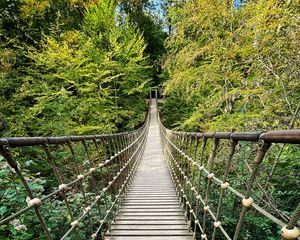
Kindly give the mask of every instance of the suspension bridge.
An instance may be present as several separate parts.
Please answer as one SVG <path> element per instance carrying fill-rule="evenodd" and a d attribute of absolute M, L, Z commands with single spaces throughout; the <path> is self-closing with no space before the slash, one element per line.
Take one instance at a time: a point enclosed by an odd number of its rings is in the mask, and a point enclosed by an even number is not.
<path fill-rule="evenodd" d="M 40 227 L 39 235 L 33 239 L 96 239 L 119 240 L 160 239 L 164 240 L 213 239 L 242 239 L 241 234 L 247 230 L 247 217 L 251 214 L 263 218 L 274 227 L 274 231 L 260 239 L 299 239 L 300 204 L 288 214 L 277 206 L 269 195 L 268 188 L 276 171 L 276 166 L 285 145 L 299 146 L 300 142 L 300 130 L 290 130 L 259 132 L 217 132 L 207 133 L 175 132 L 164 127 L 159 119 L 156 98 L 150 100 L 150 109 L 143 126 L 132 132 L 113 134 L 82 136 L 14 138 L 0 139 L 0 153 L 4 158 L 12 172 L 14 178 L 22 183 L 23 189 L 17 189 L 28 197 L 22 202 L 11 202 L 9 206 L 13 214 L 5 215 L 0 219 L 0 229 L 8 228 L 13 221 L 24 216 L 31 219 L 27 228 Z M 48 175 L 52 179 L 50 191 L 40 192 L 33 188 L 30 174 L 22 162 L 33 152 L 38 156 L 40 164 L 49 168 Z M 47 211 L 54 200 L 59 203 L 56 207 L 65 217 L 58 235 L 51 229 L 53 218 Z M 261 171 L 269 160 L 273 159 L 271 172 Z M 277 157 L 270 157 L 270 152 L 279 150 Z M 6 235 L 0 239 L 10 239 Z M 299 157 L 294 161 L 299 161 Z M 299 200 L 299 196 L 294 197 Z"/>

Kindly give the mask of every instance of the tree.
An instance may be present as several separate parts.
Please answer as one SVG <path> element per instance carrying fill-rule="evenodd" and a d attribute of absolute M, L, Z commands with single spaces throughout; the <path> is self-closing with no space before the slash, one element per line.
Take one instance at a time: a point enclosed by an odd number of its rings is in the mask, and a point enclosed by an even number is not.
<path fill-rule="evenodd" d="M 126 22 L 119 23 L 116 10 L 116 2 L 112 0 L 103 0 L 90 6 L 85 13 L 81 31 L 74 29 L 61 32 L 54 31 L 49 35 L 43 35 L 39 47 L 28 46 L 23 54 L 26 55 L 26 66 L 19 67 L 17 74 L 8 82 L 7 77 L 3 77 L 3 92 L 8 93 L 2 98 L 3 104 L 0 109 L 6 118 L 10 128 L 9 135 L 54 135 L 77 134 L 93 134 L 97 132 L 113 132 L 132 129 L 141 124 L 144 120 L 146 106 L 143 98 L 148 92 L 147 86 L 149 81 L 149 68 L 147 60 L 144 56 L 146 45 L 142 36 L 137 33 L 135 29 Z"/>
<path fill-rule="evenodd" d="M 152 85 L 156 86 L 160 84 L 161 80 L 159 76 L 162 72 L 161 66 L 162 62 L 162 58 L 165 52 L 164 41 L 167 37 L 167 33 L 163 29 L 163 22 L 158 15 L 155 9 L 160 8 L 160 6 L 154 6 L 154 3 L 149 2 L 149 0 L 138 0 L 136 1 L 120 0 L 120 6 L 122 11 L 125 15 L 125 17 L 128 16 L 129 21 L 132 25 L 138 29 L 140 33 L 144 38 L 147 44 L 145 51 L 145 55 L 149 55 L 150 62 L 153 67 L 152 70 L 152 75 L 153 79 L 152 81 Z"/>
<path fill-rule="evenodd" d="M 202 131 L 247 130 L 286 128 L 299 102 L 299 47 L 295 33 L 299 31 L 299 21 L 297 17 L 298 6 L 294 3 L 288 4 L 278 0 L 268 1 L 250 1 L 239 9 L 233 8 L 231 1 L 213 1 L 200 0 L 196 1 L 190 1 L 183 5 L 172 7 L 170 11 L 170 17 L 174 31 L 167 41 L 168 52 L 164 66 L 170 78 L 166 85 L 166 95 L 165 114 L 169 125 L 175 126 L 181 129 Z M 178 109 L 179 115 L 176 119 L 170 118 L 174 108 Z M 295 127 L 300 122 L 296 120 Z"/>

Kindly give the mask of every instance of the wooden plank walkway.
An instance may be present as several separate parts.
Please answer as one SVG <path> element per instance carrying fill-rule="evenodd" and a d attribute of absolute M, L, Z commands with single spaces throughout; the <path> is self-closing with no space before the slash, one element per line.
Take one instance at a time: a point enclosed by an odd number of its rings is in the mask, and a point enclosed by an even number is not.
<path fill-rule="evenodd" d="M 115 222 L 111 225 L 111 229 L 106 233 L 105 240 L 142 240 L 146 239 L 150 240 L 192 240 L 192 234 L 188 228 L 188 224 L 185 219 L 168 170 L 165 161 L 164 162 L 157 118 L 157 112 L 155 100 L 151 101 L 151 115 L 149 131 L 145 151 L 137 170 L 133 181 L 117 216 Z"/>

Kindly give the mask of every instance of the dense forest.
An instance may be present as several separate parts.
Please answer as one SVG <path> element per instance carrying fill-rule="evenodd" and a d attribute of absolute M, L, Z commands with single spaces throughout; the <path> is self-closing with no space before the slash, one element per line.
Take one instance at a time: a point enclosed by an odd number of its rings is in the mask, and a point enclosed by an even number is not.
<path fill-rule="evenodd" d="M 299 1 L 249 1 L 241 7 L 237 8 L 229 1 L 211 1 L 163 2 L 157 7 L 155 3 L 144 0 L 138 1 L 71 1 L 61 0 L 53 2 L 47 1 L 12 0 L 1 3 L 0 36 L 0 81 L 1 85 L 0 130 L 3 136 L 25 136 L 79 134 L 86 134 L 96 132 L 112 132 L 133 129 L 144 120 L 146 106 L 143 100 L 148 96 L 149 87 L 163 87 L 165 94 L 164 115 L 166 124 L 177 129 L 202 131 L 278 129 L 300 126 L 296 117 L 299 111 Z"/>
<path fill-rule="evenodd" d="M 166 41 L 167 52 L 164 63 L 164 75 L 168 79 L 165 85 L 166 101 L 164 107 L 165 120 L 168 125 L 182 130 L 203 131 L 222 131 L 241 130 L 245 131 L 263 129 L 286 129 L 292 127 L 299 127 L 300 122 L 298 118 L 300 97 L 300 83 L 299 78 L 300 54 L 299 35 L 300 29 L 299 18 L 300 6 L 299 1 L 261 0 L 249 1 L 240 8 L 234 8 L 230 1 L 189 1 L 185 4 L 170 8 L 169 15 L 173 32 Z"/>
<path fill-rule="evenodd" d="M 0 84 L 1 88 L 0 127 L 2 134 L 12 136 L 29 136 L 52 135 L 106 133 L 133 129 L 142 123 L 145 117 L 146 105 L 144 100 L 148 95 L 150 85 L 157 84 L 157 77 L 161 71 L 159 60 L 164 51 L 163 42 L 167 34 L 161 29 L 161 23 L 152 15 L 150 2 L 146 1 L 137 2 L 125 1 L 68 1 L 64 0 L 52 1 L 16 1 L 1 1 L 0 44 Z"/>
<path fill-rule="evenodd" d="M 132 131 L 143 125 L 147 114 L 149 92 L 153 89 L 161 89 L 164 101 L 160 105 L 162 121 L 167 128 L 187 132 L 242 131 L 253 131 L 300 128 L 300 0 L 252 0 L 242 1 L 220 0 L 152 0 L 1 0 L 0 8 L 0 138 L 22 136 L 27 137 L 42 136 L 87 135 Z M 265 175 L 258 180 L 268 179 L 262 190 L 256 187 L 255 195 L 267 200 L 265 205 L 280 209 L 279 214 L 286 221 L 299 202 L 299 146 L 274 145 L 264 167 Z M 25 178 L 36 195 L 43 197 L 57 187 L 58 183 L 41 149 L 33 147 L 13 152 L 17 156 Z M 0 220 L 12 214 L 26 201 L 27 195 L 20 181 L 0 154 Z M 21 240 L 32 239 L 41 239 L 39 226 L 30 229 L 28 223 L 39 225 L 33 211 L 27 215 L 0 227 L 0 238 Z M 248 229 L 242 232 L 242 239 L 280 239 L 279 234 L 272 236 L 281 230 L 268 220 L 252 212 L 248 218 Z M 65 209 L 60 211 L 62 200 L 55 197 L 42 212 L 50 224 L 53 240 L 62 233 L 61 226 L 71 218 Z M 256 144 L 244 143 L 237 147 L 246 151 L 237 153 L 234 160 L 236 164 L 232 171 L 241 170 L 242 174 L 235 181 L 237 188 L 245 188 L 250 166 L 245 166 L 255 154 Z M 72 158 L 67 147 L 53 147 L 53 155 L 66 179 L 73 179 L 72 164 L 64 166 Z M 83 197 L 77 187 L 77 192 L 70 193 L 68 197 L 75 212 Z M 104 161 L 117 153 L 116 149 L 108 151 L 104 146 L 118 143 L 106 141 L 100 150 Z M 75 145 L 74 150 L 79 156 L 79 163 L 87 166 L 84 146 Z M 232 220 L 236 216 L 233 208 L 230 215 L 224 221 L 228 228 L 234 228 L 237 223 Z M 80 239 L 87 239 L 88 234 L 83 227 L 77 233 Z M 237 200 L 232 198 L 227 203 L 237 207 Z M 214 147 L 208 144 L 207 153 Z M 113 201 L 108 196 L 104 202 Z M 88 192 L 91 187 L 82 186 Z M 109 183 L 108 177 L 102 184 Z M 217 170 L 223 172 L 223 165 Z"/>

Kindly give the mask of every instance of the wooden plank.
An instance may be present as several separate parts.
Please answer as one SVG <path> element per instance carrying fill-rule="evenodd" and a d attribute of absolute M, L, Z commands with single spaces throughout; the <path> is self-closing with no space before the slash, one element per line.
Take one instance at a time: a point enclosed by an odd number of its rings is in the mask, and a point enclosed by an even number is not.
<path fill-rule="evenodd" d="M 146 193 L 153 194 L 151 193 L 156 192 L 162 194 L 172 194 L 172 195 L 176 193 L 176 191 L 164 189 L 151 189 L 147 188 L 149 189 L 135 189 L 127 192 L 127 194 L 135 194 L 133 193 L 140 194 Z"/>
<path fill-rule="evenodd" d="M 141 201 L 142 199 L 142 201 L 149 200 L 168 200 L 177 201 L 178 203 L 178 198 L 175 196 L 160 196 L 154 195 L 156 196 L 131 196 L 126 198 L 127 201 L 132 200 L 137 200 Z"/>
<path fill-rule="evenodd" d="M 177 220 L 185 220 L 184 216 L 180 215 L 174 216 L 161 215 L 157 216 L 127 216 L 119 215 L 116 217 L 116 221 L 121 220 L 133 221 L 138 220 L 170 220 L 168 221 Z"/>
<path fill-rule="evenodd" d="M 124 220 L 119 220 L 115 222 L 115 224 L 124 225 L 131 225 L 129 226 L 136 225 L 185 225 L 188 223 L 184 220 L 161 220 L 161 219 L 159 220 Z"/>
<path fill-rule="evenodd" d="M 134 191 L 147 190 L 166 190 L 172 192 L 176 191 L 173 187 L 173 183 L 169 183 L 165 184 L 159 183 L 155 185 L 157 186 L 148 185 L 144 182 L 143 184 L 142 181 L 139 185 L 135 184 L 136 185 L 131 185 L 131 187 L 130 191 Z M 137 181 L 136 178 L 135 180 Z"/>
<path fill-rule="evenodd" d="M 177 202 L 179 201 L 177 197 L 176 196 L 170 197 L 171 196 L 163 198 L 152 198 L 154 197 L 150 198 L 144 197 L 145 198 L 138 197 L 140 198 L 125 198 L 126 201 L 130 201 L 128 200 L 135 201 L 164 201 Z"/>
<path fill-rule="evenodd" d="M 178 203 L 178 199 L 127 199 L 123 202 L 126 204 L 127 203 L 172 203 L 170 204 L 174 203 Z"/>
<path fill-rule="evenodd" d="M 112 229 L 110 230 L 188 230 L 188 226 L 187 224 L 185 225 L 130 225 L 132 226 L 126 225 L 120 225 L 112 224 L 110 228 Z"/>
<path fill-rule="evenodd" d="M 189 225 L 185 219 L 184 214 L 175 189 L 172 182 L 169 171 L 163 158 L 163 154 L 160 139 L 156 115 L 157 114 L 155 104 L 151 106 L 151 122 L 145 151 L 138 167 L 132 183 L 124 199 L 124 202 L 119 210 L 114 222 L 110 227 L 110 231 L 105 235 L 105 240 L 192 240 L 192 234 L 189 230 Z"/>
<path fill-rule="evenodd" d="M 172 209 L 176 208 L 177 209 L 181 209 L 180 205 L 178 204 L 173 205 L 175 204 L 171 205 L 161 205 L 163 206 L 155 205 L 147 205 L 146 207 L 142 205 L 129 205 L 127 206 L 123 205 L 122 208 L 127 209 L 151 209 L 149 210 L 156 209 Z"/>
<path fill-rule="evenodd" d="M 178 200 L 178 197 L 173 195 L 150 195 L 144 194 L 146 195 L 128 195 L 126 198 L 126 200 L 133 199 L 169 199 Z"/>
<path fill-rule="evenodd" d="M 158 211 L 160 212 L 120 212 L 120 215 L 118 215 L 123 217 L 136 216 L 159 216 L 157 217 L 162 216 L 181 216 L 182 214 L 183 213 L 178 211 L 176 212 L 164 212 Z"/>
<path fill-rule="evenodd" d="M 162 202 L 152 203 L 154 202 L 150 203 L 141 202 L 139 203 L 131 203 L 133 202 L 129 203 L 126 202 L 122 205 L 125 206 L 155 206 L 159 207 L 164 206 L 180 206 L 179 203 L 173 202 L 175 203 L 171 203 L 165 202 L 167 203 Z"/>
<path fill-rule="evenodd" d="M 128 194 L 142 194 L 147 193 L 151 194 L 155 193 L 164 194 L 172 194 L 172 195 L 176 193 L 176 191 L 167 190 L 161 189 L 162 190 L 158 189 L 138 189 L 130 191 L 129 190 Z"/>
<path fill-rule="evenodd" d="M 142 183 L 141 186 L 135 186 L 137 187 L 132 186 L 132 190 L 131 188 L 130 191 L 140 191 L 147 190 L 152 191 L 156 190 L 158 191 L 162 190 L 170 192 L 176 192 L 176 189 L 173 188 L 173 183 L 171 184 L 167 184 L 163 186 L 160 183 L 158 187 L 150 186 L 145 185 L 145 183 Z"/>
<path fill-rule="evenodd" d="M 164 209 L 166 208 L 156 209 L 158 208 L 152 209 L 145 208 L 143 209 L 134 209 L 122 208 L 119 210 L 120 214 L 127 213 L 135 212 L 136 213 L 146 213 L 148 212 L 153 213 L 160 212 L 158 213 L 165 212 L 163 213 L 173 212 L 177 212 L 182 213 L 182 210 L 178 208 L 170 208 Z"/>
<path fill-rule="evenodd" d="M 177 198 L 177 194 L 175 192 L 165 191 L 143 191 L 137 192 L 131 191 L 133 192 L 129 192 L 125 195 L 127 196 L 136 195 L 152 195 L 167 196 L 176 196 Z"/>
<path fill-rule="evenodd" d="M 107 233 L 108 236 L 188 236 L 192 235 L 186 230 L 172 230 L 168 229 L 166 230 L 114 230 L 110 232 Z"/>
<path fill-rule="evenodd" d="M 148 187 L 147 188 L 144 184 L 143 187 L 135 188 L 128 191 L 128 193 L 137 192 L 159 192 L 166 193 L 164 192 L 172 193 L 172 194 L 176 193 L 176 190 L 172 188 L 174 187 L 171 185 L 169 185 L 163 188 Z"/>
<path fill-rule="evenodd" d="M 105 237 L 105 240 L 190 240 L 193 238 L 190 236 L 145 236 L 141 237 L 137 236 L 108 236 L 110 237 Z"/>

